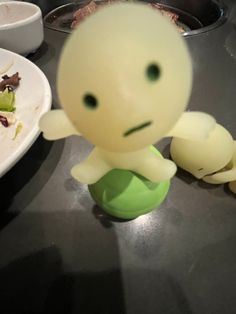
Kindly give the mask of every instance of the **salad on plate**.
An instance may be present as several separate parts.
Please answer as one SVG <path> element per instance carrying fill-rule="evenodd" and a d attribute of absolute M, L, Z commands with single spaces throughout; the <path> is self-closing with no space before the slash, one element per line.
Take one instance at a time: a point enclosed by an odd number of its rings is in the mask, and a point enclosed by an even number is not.
<path fill-rule="evenodd" d="M 19 87 L 21 78 L 20 77 L 18 72 L 16 72 L 16 73 L 10 76 L 6 74 L 2 76 L 2 80 L 0 82 L 0 127 L 9 128 L 7 127 L 15 126 L 15 135 L 13 138 L 14 140 L 19 133 L 22 128 L 22 124 L 20 122 L 17 124 L 15 101 L 15 90 Z"/>
<path fill-rule="evenodd" d="M 17 163 L 20 159 L 28 150 L 36 140 L 40 133 L 38 122 L 41 116 L 50 109 L 52 98 L 50 86 L 45 74 L 33 63 L 30 60 L 10 51 L 0 48 L 0 142 L 1 146 L 0 155 L 0 178 Z"/>

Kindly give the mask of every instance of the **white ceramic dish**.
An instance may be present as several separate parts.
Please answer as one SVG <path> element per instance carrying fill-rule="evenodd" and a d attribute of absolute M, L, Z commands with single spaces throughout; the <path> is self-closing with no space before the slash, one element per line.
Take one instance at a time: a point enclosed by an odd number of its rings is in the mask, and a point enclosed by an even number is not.
<path fill-rule="evenodd" d="M 16 109 L 15 113 L 17 120 L 15 124 L 7 128 L 0 125 L 0 177 L 4 175 L 24 154 L 34 142 L 40 133 L 38 125 L 39 119 L 41 115 L 50 109 L 52 100 L 51 91 L 47 78 L 39 68 L 27 59 L 19 55 L 0 48 L 0 70 L 11 64 L 13 65 L 4 74 L 12 75 L 16 72 L 19 72 L 21 78 L 20 85 L 16 91 Z M 15 134 L 18 123 L 22 123 L 22 129 L 14 140 Z"/>
<path fill-rule="evenodd" d="M 17 1 L 9 1 L 5 2 L 0 2 L 0 47 L 4 48 L 23 55 L 26 55 L 36 50 L 41 44 L 44 36 L 43 29 L 42 15 L 41 11 L 39 7 L 33 4 L 25 2 Z"/>

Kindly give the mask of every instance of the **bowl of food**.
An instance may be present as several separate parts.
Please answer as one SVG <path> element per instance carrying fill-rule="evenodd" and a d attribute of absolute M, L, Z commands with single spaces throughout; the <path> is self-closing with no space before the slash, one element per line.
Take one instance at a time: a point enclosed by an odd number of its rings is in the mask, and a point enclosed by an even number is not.
<path fill-rule="evenodd" d="M 226 21 L 227 15 L 227 9 L 221 1 L 213 0 L 136 0 L 132 1 L 142 2 L 155 10 L 157 10 L 174 24 L 179 32 L 184 36 L 194 35 L 210 31 L 221 25 Z M 44 22 L 46 27 L 52 29 L 68 33 L 70 33 L 88 16 L 106 5 L 116 2 L 124 2 L 130 0 L 78 0 L 73 3 L 67 3 L 54 9 L 45 15 Z"/>
<path fill-rule="evenodd" d="M 35 51 L 41 44 L 44 36 L 43 29 L 42 15 L 41 11 L 39 7 L 33 4 L 25 2 L 17 1 L 9 1 L 5 2 L 0 2 L 0 44 L 1 48 L 7 49 L 22 55 L 26 55 L 30 53 Z"/>

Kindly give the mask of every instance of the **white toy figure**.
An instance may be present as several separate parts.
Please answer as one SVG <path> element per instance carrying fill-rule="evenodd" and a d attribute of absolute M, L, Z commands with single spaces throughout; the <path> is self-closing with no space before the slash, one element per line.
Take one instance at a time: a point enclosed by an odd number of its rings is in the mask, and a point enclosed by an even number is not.
<path fill-rule="evenodd" d="M 187 140 L 178 138 L 174 138 L 171 143 L 171 156 L 175 163 L 181 168 L 189 172 L 197 178 L 212 184 L 220 184 L 230 182 L 229 186 L 232 192 L 236 193 L 236 143 L 228 131 L 221 125 L 217 124 L 214 130 L 210 134 L 208 138 L 204 140 L 198 141 Z"/>
<path fill-rule="evenodd" d="M 201 113 L 184 112 L 191 92 L 192 76 L 192 70 L 190 58 L 185 42 L 171 23 L 159 13 L 143 4 L 127 3 L 120 3 L 106 6 L 86 19 L 73 33 L 65 45 L 60 59 L 58 77 L 58 91 L 60 100 L 64 110 L 53 110 L 43 116 L 40 122 L 40 127 L 46 139 L 55 140 L 75 134 L 80 134 L 96 146 L 88 158 L 80 164 L 73 167 L 72 172 L 73 177 L 84 184 L 93 184 L 114 168 L 131 170 L 145 177 L 153 182 L 159 182 L 167 180 L 174 176 L 177 166 L 171 161 L 156 155 L 150 149 L 150 145 L 167 136 L 176 136 L 189 139 L 205 139 L 210 131 L 215 127 L 215 120 L 209 115 Z"/>

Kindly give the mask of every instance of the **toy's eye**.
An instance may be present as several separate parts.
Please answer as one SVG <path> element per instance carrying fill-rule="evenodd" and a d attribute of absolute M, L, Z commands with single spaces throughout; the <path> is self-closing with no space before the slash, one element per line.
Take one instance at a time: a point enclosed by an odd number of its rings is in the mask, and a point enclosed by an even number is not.
<path fill-rule="evenodd" d="M 203 169 L 204 168 L 199 168 L 198 171 L 202 171 Z"/>
<path fill-rule="evenodd" d="M 161 70 L 159 66 L 160 65 L 154 64 L 156 63 L 152 63 L 150 64 L 149 64 L 146 70 L 146 75 L 149 81 L 155 81 L 159 79 L 161 75 Z"/>
<path fill-rule="evenodd" d="M 85 94 L 83 98 L 83 102 L 85 106 L 89 109 L 94 110 L 98 107 L 98 102 L 96 98 L 96 97 L 91 94 Z"/>

